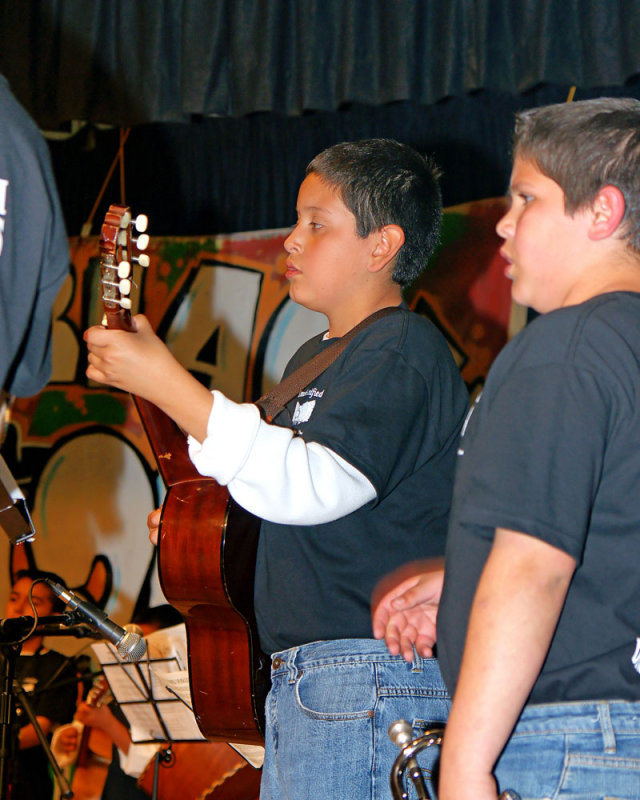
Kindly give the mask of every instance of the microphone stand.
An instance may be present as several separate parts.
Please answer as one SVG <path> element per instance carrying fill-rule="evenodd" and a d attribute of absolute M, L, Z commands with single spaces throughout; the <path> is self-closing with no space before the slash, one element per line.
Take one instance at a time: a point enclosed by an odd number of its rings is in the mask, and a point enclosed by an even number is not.
<path fill-rule="evenodd" d="M 14 693 L 33 726 L 37 736 L 50 764 L 59 787 L 62 799 L 73 798 L 74 794 L 55 757 L 52 752 L 48 741 L 39 723 L 23 688 L 14 680 Z"/>
<path fill-rule="evenodd" d="M 15 679 L 15 664 L 21 648 L 21 638 L 32 630 L 34 617 L 20 617 L 0 621 L 0 649 L 2 664 L 0 679 L 0 800 L 10 799 L 10 767 L 17 751 L 17 737 L 14 729 L 15 717 L 15 702 L 17 698 L 28 717 L 45 752 L 61 791 L 62 798 L 73 798 L 73 793 L 50 748 L 49 743 L 39 724 L 24 690 Z M 48 617 L 40 617 L 32 635 L 47 636 L 68 635 L 101 639 L 101 635 L 90 629 L 72 612 Z"/>
<path fill-rule="evenodd" d="M 13 684 L 15 672 L 15 659 L 19 650 L 18 646 L 13 645 L 3 646 L 2 645 L 2 677 L 0 697 L 0 796 L 3 800 L 7 796 L 7 788 L 9 784 L 9 769 L 12 762 L 14 740 L 12 734 L 12 727 L 14 716 L 14 707 Z"/>

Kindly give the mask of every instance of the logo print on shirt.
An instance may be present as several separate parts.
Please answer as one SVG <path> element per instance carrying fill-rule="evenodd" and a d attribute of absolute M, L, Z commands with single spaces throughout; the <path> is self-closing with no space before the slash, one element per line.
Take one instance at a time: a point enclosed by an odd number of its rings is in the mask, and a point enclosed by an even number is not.
<path fill-rule="evenodd" d="M 463 425 L 461 429 L 459 440 L 459 446 L 457 452 L 457 456 L 464 456 L 464 451 L 463 440 L 470 420 L 472 415 L 475 410 L 477 405 L 479 402 L 483 392 L 480 392 L 475 399 L 465 418 Z"/>
<path fill-rule="evenodd" d="M 292 423 L 294 426 L 302 423 L 308 422 L 314 409 L 316 404 L 316 400 L 312 400 L 303 403 L 297 402 L 295 408 L 292 419 Z"/>
<path fill-rule="evenodd" d="M 640 638 L 636 638 L 636 646 L 635 651 L 631 659 L 634 668 L 636 672 L 640 673 Z"/>

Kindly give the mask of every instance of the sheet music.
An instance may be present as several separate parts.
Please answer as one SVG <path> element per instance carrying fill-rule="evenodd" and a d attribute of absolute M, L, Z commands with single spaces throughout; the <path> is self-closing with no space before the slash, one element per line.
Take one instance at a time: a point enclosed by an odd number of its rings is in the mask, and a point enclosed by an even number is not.
<path fill-rule="evenodd" d="M 122 662 L 114 646 L 104 641 L 92 646 L 101 665 L 112 693 L 129 722 L 132 741 L 136 743 L 160 741 L 201 741 L 205 738 L 200 732 L 191 707 L 188 672 L 185 667 L 187 659 L 186 630 L 184 624 L 157 631 L 146 637 L 147 647 L 146 657 L 135 663 Z"/>
<path fill-rule="evenodd" d="M 114 646 L 106 642 L 95 643 L 92 647 L 101 665 L 113 695 L 119 704 L 129 723 L 133 743 L 143 743 L 163 741 L 201 741 L 205 739 L 198 727 L 191 705 L 190 683 L 188 669 L 188 655 L 185 624 L 181 624 L 154 632 L 147 637 L 147 658 L 133 664 L 121 661 Z M 231 746 L 254 767 L 261 767 L 264 759 L 264 748 L 258 745 L 248 745 L 229 742 Z"/>

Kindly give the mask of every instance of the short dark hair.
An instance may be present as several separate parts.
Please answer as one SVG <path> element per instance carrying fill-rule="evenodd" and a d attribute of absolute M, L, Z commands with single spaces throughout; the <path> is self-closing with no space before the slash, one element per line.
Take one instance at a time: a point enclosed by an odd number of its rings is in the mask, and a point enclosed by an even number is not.
<path fill-rule="evenodd" d="M 559 184 L 565 195 L 565 209 L 569 215 L 590 206 L 601 187 L 612 185 L 620 189 L 625 201 L 625 212 L 620 231 L 634 251 L 640 254 L 640 101 L 632 98 L 602 98 L 550 105 L 524 111 L 516 115 L 513 151 L 514 157 L 533 161 L 541 172 Z"/>
<path fill-rule="evenodd" d="M 26 578 L 33 582 L 37 580 L 44 581 L 50 580 L 61 585 L 65 588 L 67 588 L 66 582 L 58 575 L 52 572 L 36 569 L 24 569 L 17 572 L 14 576 L 11 584 L 14 585 L 20 580 Z M 52 611 L 55 613 L 62 613 L 66 605 L 54 592 L 52 588 L 47 584 L 45 584 L 50 592 L 52 605 Z"/>
<path fill-rule="evenodd" d="M 387 224 L 396 224 L 404 230 L 405 240 L 397 255 L 391 278 L 403 287 L 412 283 L 424 269 L 439 240 L 440 225 L 442 217 L 442 201 L 439 184 L 440 171 L 432 161 L 409 146 L 390 139 L 376 138 L 336 144 L 317 155 L 308 165 L 306 174 L 315 173 L 326 183 L 339 191 L 343 202 L 355 217 L 357 234 L 363 238 Z"/>

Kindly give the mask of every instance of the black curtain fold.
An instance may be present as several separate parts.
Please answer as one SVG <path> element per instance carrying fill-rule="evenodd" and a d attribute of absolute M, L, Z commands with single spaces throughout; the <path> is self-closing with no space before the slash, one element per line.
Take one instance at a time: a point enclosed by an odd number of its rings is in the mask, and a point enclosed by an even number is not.
<path fill-rule="evenodd" d="M 44 131 L 66 131 L 72 119 L 91 123 L 69 139 L 49 140 L 69 234 L 78 234 L 95 202 L 119 145 L 119 132 L 108 126 L 132 126 L 125 150 L 126 203 L 150 215 L 155 235 L 198 235 L 281 227 L 292 223 L 297 189 L 308 161 L 323 148 L 341 140 L 383 135 L 398 139 L 434 156 L 443 169 L 443 195 L 446 206 L 501 194 L 507 185 L 510 165 L 509 144 L 515 110 L 565 100 L 573 85 L 578 99 L 599 94 L 640 94 L 640 3 L 635 0 L 28 0 L 0 0 L 0 70 Z M 95 233 L 109 203 L 121 201 L 117 170 L 95 218 Z"/>
<path fill-rule="evenodd" d="M 203 235 L 284 227 L 294 222 L 297 190 L 308 162 L 322 149 L 343 140 L 382 136 L 401 140 L 434 157 L 442 169 L 443 200 L 447 206 L 503 194 L 507 187 L 511 163 L 510 146 L 514 113 L 519 109 L 566 100 L 570 87 L 545 85 L 519 96 L 496 92 L 480 91 L 464 97 L 455 97 L 427 106 L 405 101 L 376 106 L 354 104 L 334 112 L 308 112 L 297 117 L 266 112 L 237 117 L 203 117 L 188 123 L 148 123 L 133 127 L 126 145 L 126 201 L 137 212 L 149 213 L 153 235 Z M 119 142 L 117 129 L 91 131 L 88 127 L 66 140 L 49 142 L 70 236 L 78 234 L 97 196 Z M 113 175 L 96 216 L 95 234 L 110 202 L 120 202 L 118 174 Z M 609 87 L 605 93 L 640 97 L 640 80 L 625 87 Z M 600 94 L 599 90 L 580 90 L 577 99 Z"/>
<path fill-rule="evenodd" d="M 201 115 L 239 116 L 266 111 L 289 115 L 310 111 L 335 111 L 350 103 L 376 105 L 404 101 L 426 105 L 481 89 L 516 94 L 544 83 L 589 87 L 621 85 L 640 72 L 640 4 L 632 0 L 32 0 L 28 2 L 0 1 L 0 67 L 21 100 L 43 128 L 58 128 L 71 120 L 123 125 L 162 121 L 187 121 Z"/>

